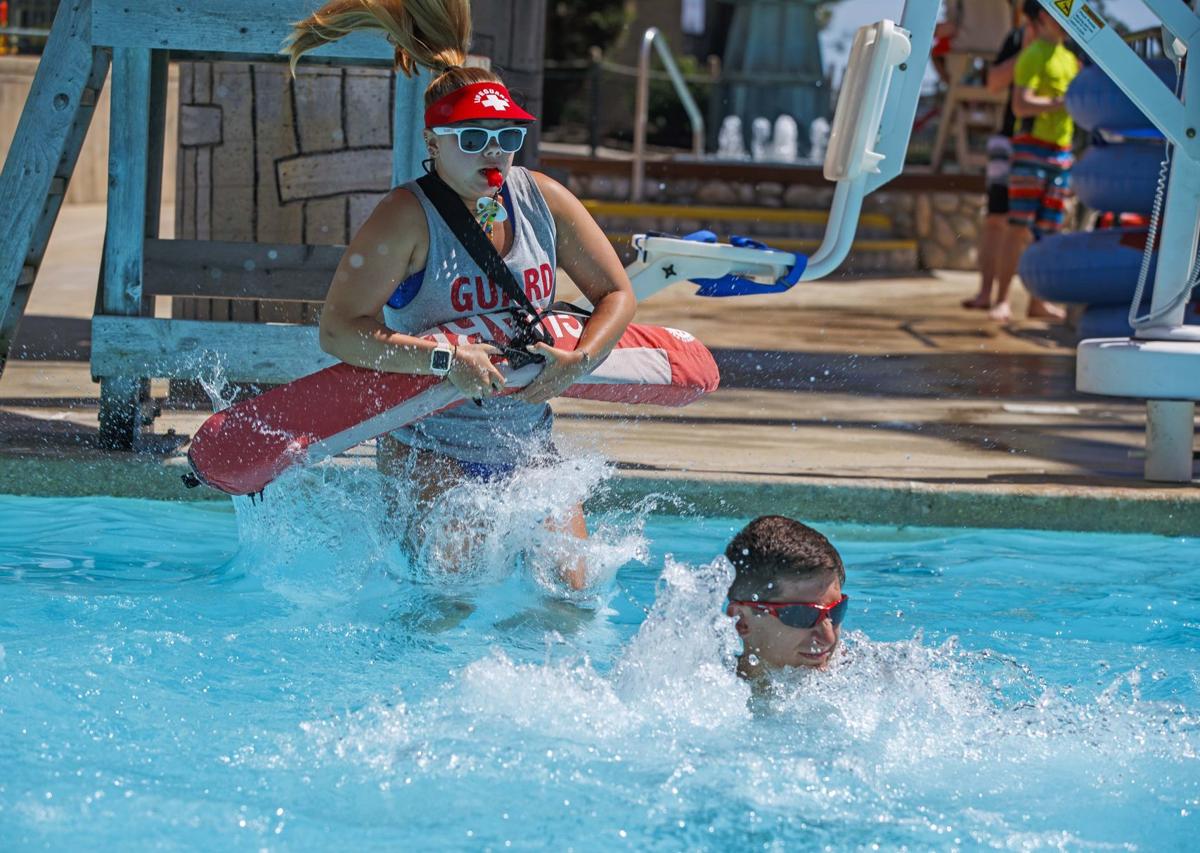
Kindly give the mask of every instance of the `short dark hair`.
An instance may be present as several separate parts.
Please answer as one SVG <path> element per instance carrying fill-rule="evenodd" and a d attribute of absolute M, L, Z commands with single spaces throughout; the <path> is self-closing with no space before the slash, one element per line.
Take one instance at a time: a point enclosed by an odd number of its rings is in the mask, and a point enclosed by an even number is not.
<path fill-rule="evenodd" d="M 1024 0 L 1022 7 L 1023 14 L 1032 21 L 1037 21 L 1046 11 L 1043 5 L 1037 0 Z"/>
<path fill-rule="evenodd" d="M 734 567 L 736 573 L 729 592 L 730 600 L 749 600 L 755 596 L 765 597 L 772 584 L 788 578 L 805 579 L 824 573 L 836 574 L 840 584 L 845 582 L 845 570 L 840 554 L 824 535 L 802 523 L 783 516 L 772 515 L 757 518 L 737 533 L 726 548 L 725 554 Z"/>

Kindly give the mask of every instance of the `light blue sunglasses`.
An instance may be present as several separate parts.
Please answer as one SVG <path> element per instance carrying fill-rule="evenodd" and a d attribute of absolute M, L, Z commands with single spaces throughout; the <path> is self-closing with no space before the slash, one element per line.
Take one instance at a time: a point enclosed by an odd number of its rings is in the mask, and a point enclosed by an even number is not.
<path fill-rule="evenodd" d="M 432 128 L 432 132 L 439 136 L 456 135 L 460 150 L 465 153 L 474 154 L 484 151 L 494 139 L 504 153 L 514 153 L 522 147 L 528 128 L 518 126 L 493 129 L 480 127 L 446 126 Z"/>

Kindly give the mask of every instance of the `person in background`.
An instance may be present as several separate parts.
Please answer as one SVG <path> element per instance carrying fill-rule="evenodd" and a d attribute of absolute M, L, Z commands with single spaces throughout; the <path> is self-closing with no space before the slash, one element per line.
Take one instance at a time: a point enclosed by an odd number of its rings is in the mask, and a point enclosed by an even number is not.
<path fill-rule="evenodd" d="M 762 516 L 751 522 L 731 539 L 725 553 L 736 572 L 728 593 L 727 614 L 736 620 L 736 629 L 744 644 L 738 664 L 739 677 L 755 679 L 785 667 L 826 668 L 838 647 L 840 630 L 849 601 L 842 591 L 846 572 L 839 552 L 821 533 L 797 521 L 783 516 Z"/>
<path fill-rule="evenodd" d="M 1021 122 L 1013 141 L 1013 157 L 1009 185 L 1009 223 L 1015 227 L 1006 231 L 1006 245 L 999 256 L 997 298 L 988 315 L 997 322 L 1006 323 L 1013 317 L 1008 293 L 1021 255 L 1029 241 L 1061 231 L 1066 200 L 1070 193 L 1070 174 L 1074 161 L 1072 147 L 1074 124 L 1064 105 L 1066 92 L 1080 68 L 1078 59 L 1065 45 L 1065 31 L 1037 0 L 1025 0 L 1023 10 L 1031 29 L 1032 40 L 1020 53 L 1013 71 L 1013 113 Z M 1028 312 L 1030 318 L 1063 319 L 1064 311 L 1031 295 Z"/>
<path fill-rule="evenodd" d="M 1012 106 L 1012 84 L 1016 64 L 1023 45 L 1030 41 L 1029 24 L 1026 20 L 1010 31 L 987 72 L 986 85 L 990 93 L 1009 93 L 1000 129 L 987 142 L 986 200 L 987 212 L 978 250 L 980 280 L 978 293 L 962 302 L 963 308 L 988 310 L 992 307 L 993 284 L 997 282 L 1000 267 L 1015 269 L 1017 259 L 1001 263 L 1001 252 L 1015 248 L 1019 253 L 1022 243 L 1006 240 L 1006 231 L 1009 227 L 1009 178 L 1012 156 L 1012 142 L 1016 121 Z"/>

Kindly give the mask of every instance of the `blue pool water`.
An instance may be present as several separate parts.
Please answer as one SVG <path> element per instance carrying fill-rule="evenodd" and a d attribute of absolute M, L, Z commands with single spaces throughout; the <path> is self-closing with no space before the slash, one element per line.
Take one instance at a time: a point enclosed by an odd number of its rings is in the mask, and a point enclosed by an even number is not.
<path fill-rule="evenodd" d="M 0 845 L 3 849 L 196 847 L 208 849 L 594 849 L 1101 848 L 1194 849 L 1200 800 L 1200 580 L 1196 539 L 821 525 L 846 557 L 851 608 L 842 653 L 828 673 L 799 672 L 756 694 L 731 674 L 737 636 L 720 613 L 728 570 L 716 557 L 743 520 L 656 513 L 654 500 L 594 518 L 597 589 L 573 602 L 518 554 L 535 537 L 536 496 L 555 492 L 544 483 L 464 493 L 452 513 L 492 525 L 479 563 L 450 578 L 399 554 L 373 487 L 338 483 L 262 507 L 93 499 L 0 498 Z"/>

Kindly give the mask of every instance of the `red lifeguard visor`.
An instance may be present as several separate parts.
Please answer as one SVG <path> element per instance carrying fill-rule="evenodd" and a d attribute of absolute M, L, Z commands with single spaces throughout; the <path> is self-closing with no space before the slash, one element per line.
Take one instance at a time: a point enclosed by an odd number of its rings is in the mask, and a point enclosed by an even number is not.
<path fill-rule="evenodd" d="M 518 122 L 536 122 L 535 117 L 517 105 L 506 87 L 497 82 L 482 82 L 468 85 L 449 93 L 433 103 L 425 110 L 425 126 L 429 128 L 471 120 L 496 119 Z"/>

